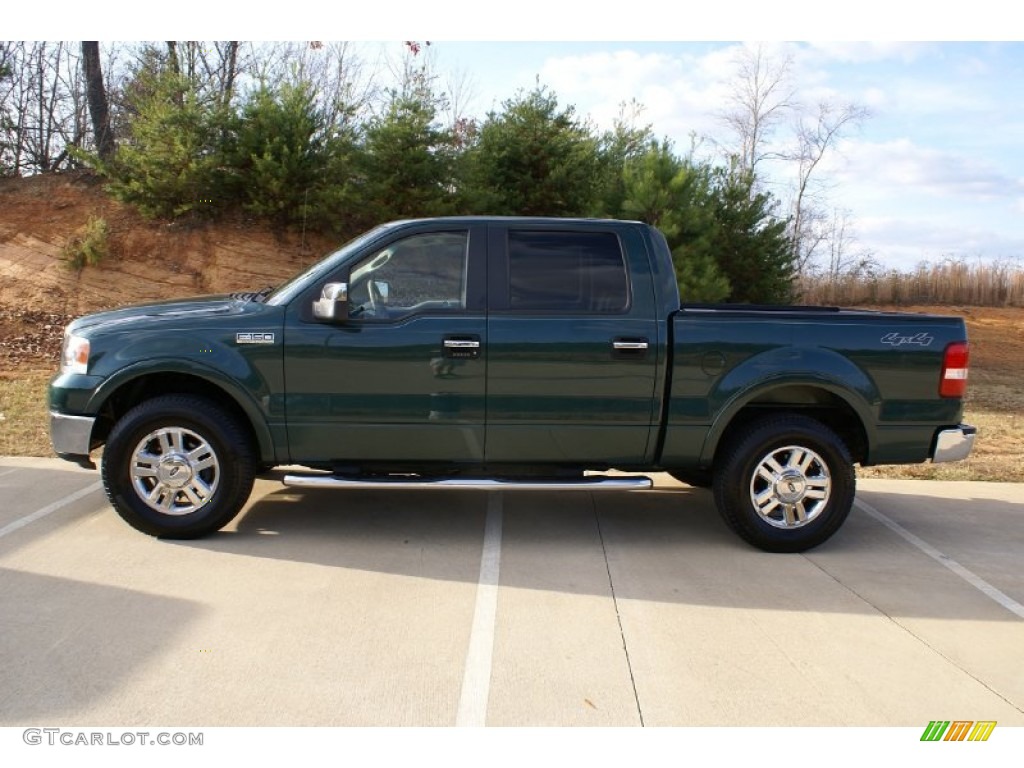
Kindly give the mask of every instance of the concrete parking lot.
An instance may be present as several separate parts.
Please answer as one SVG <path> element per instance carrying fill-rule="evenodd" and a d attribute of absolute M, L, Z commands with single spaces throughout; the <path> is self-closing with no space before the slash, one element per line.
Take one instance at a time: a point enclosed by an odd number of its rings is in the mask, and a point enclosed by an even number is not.
<path fill-rule="evenodd" d="M 55 460 L 0 458 L 0 725 L 526 725 L 846 725 L 922 727 L 935 718 L 999 721 L 1000 726 L 1024 726 L 1024 487 L 1017 485 L 861 480 L 856 509 L 833 540 L 805 555 L 769 555 L 746 546 L 720 522 L 709 494 L 659 475 L 653 491 L 604 495 L 584 493 L 299 491 L 282 487 L 276 476 L 259 479 L 249 505 L 226 531 L 196 542 L 162 542 L 135 532 L 112 511 L 98 485 L 98 475 Z"/>

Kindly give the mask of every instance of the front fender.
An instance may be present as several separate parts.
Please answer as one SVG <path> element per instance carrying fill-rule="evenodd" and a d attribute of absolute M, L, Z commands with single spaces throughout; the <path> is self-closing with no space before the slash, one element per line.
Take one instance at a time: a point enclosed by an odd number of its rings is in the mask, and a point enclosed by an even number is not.
<path fill-rule="evenodd" d="M 195 361 L 172 359 L 150 359 L 132 364 L 119 370 L 101 383 L 93 392 L 84 410 L 88 413 L 99 413 L 106 402 L 117 392 L 144 377 L 166 375 L 179 375 L 193 377 L 217 389 L 238 406 L 244 413 L 251 426 L 257 441 L 261 458 L 265 461 L 276 461 L 276 450 L 268 419 L 271 412 L 271 397 L 268 389 L 254 391 L 239 385 L 238 381 L 219 370 Z"/>

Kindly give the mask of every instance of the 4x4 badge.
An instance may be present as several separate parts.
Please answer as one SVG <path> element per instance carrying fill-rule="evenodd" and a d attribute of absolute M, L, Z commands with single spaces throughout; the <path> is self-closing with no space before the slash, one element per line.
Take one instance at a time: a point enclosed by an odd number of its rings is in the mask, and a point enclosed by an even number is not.
<path fill-rule="evenodd" d="M 910 336 L 905 336 L 894 332 L 886 335 L 880 339 L 881 343 L 888 344 L 894 346 L 911 345 L 930 346 L 934 340 L 933 336 L 923 332 Z"/>

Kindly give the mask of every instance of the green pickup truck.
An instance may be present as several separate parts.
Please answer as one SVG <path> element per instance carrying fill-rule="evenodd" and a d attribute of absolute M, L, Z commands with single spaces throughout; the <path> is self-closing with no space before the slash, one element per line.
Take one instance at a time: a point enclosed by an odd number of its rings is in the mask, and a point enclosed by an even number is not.
<path fill-rule="evenodd" d="M 61 369 L 50 386 L 51 433 L 56 454 L 91 467 L 90 453 L 104 444 L 101 473 L 110 502 L 127 522 L 147 535 L 190 539 L 218 530 L 234 518 L 249 497 L 255 475 L 277 465 L 300 465 L 283 482 L 298 487 L 624 491 L 651 487 L 647 472 L 665 471 L 691 485 L 711 487 L 721 516 L 743 539 L 767 551 L 801 551 L 822 543 L 840 527 L 854 502 L 855 466 L 961 460 L 970 453 L 976 429 L 960 423 L 968 369 L 966 331 L 962 318 L 804 307 L 682 305 L 669 249 L 655 227 L 627 221 L 466 217 L 393 222 L 367 232 L 277 289 L 119 309 L 79 318 L 66 328 Z"/>

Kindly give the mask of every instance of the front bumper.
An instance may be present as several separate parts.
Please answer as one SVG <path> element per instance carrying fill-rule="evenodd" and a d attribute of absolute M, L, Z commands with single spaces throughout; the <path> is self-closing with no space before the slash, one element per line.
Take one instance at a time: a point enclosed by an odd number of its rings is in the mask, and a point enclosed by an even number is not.
<path fill-rule="evenodd" d="M 76 416 L 50 411 L 50 427 L 51 439 L 55 453 L 64 458 L 77 461 L 81 457 L 88 457 L 90 451 L 92 434 L 96 417 Z"/>
<path fill-rule="evenodd" d="M 975 427 L 961 423 L 955 428 L 942 430 L 937 433 L 931 459 L 935 463 L 957 461 L 967 458 L 972 450 L 977 431 Z"/>

